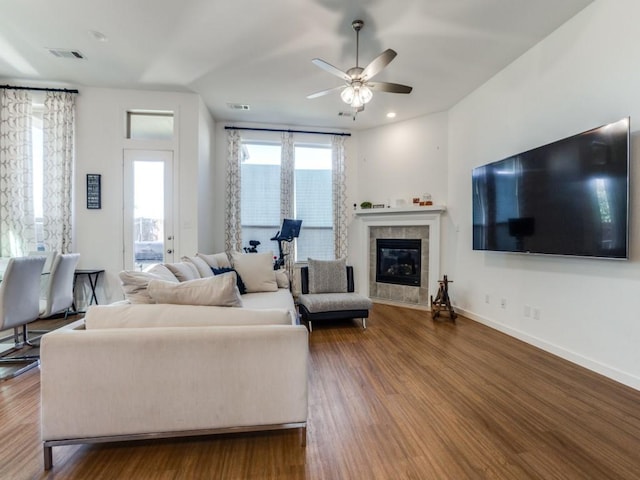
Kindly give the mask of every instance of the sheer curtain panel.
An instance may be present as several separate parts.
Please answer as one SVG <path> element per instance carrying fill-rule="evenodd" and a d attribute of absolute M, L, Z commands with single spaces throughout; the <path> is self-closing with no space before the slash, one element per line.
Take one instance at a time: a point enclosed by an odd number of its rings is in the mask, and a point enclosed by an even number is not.
<path fill-rule="evenodd" d="M 241 187 L 240 164 L 242 157 L 242 148 L 241 137 L 238 131 L 234 130 L 228 130 L 227 135 L 228 151 L 226 189 L 225 224 L 225 250 L 229 253 L 235 251 L 242 251 L 241 202 Z"/>
<path fill-rule="evenodd" d="M 282 132 L 281 169 L 280 196 L 281 224 L 283 219 L 288 218 L 294 218 L 295 215 L 293 202 L 294 196 L 294 178 L 295 174 L 294 145 L 294 141 L 293 134 L 289 132 Z M 285 254 L 285 268 L 289 274 L 289 278 L 292 278 L 293 272 L 294 257 L 293 252 L 293 242 L 282 242 L 283 253 Z"/>
<path fill-rule="evenodd" d="M 340 135 L 334 135 L 332 138 L 332 188 L 334 223 L 334 243 L 335 255 L 338 259 L 347 256 L 348 241 L 347 228 L 346 189 L 345 154 L 345 137 Z"/>
<path fill-rule="evenodd" d="M 45 99 L 43 118 L 43 175 L 44 179 L 43 198 L 43 224 L 45 249 L 49 251 L 70 252 L 72 248 L 72 192 L 74 147 L 75 105 L 75 93 L 63 92 L 47 92 Z"/>
<path fill-rule="evenodd" d="M 32 99 L 28 91 L 15 89 L 0 89 L 0 256 L 22 256 L 35 249 L 35 223 L 33 203 L 32 137 Z"/>

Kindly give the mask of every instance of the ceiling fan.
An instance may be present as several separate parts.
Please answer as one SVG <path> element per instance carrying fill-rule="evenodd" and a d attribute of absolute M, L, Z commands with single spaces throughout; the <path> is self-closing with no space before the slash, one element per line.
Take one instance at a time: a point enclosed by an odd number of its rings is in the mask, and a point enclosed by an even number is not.
<path fill-rule="evenodd" d="M 381 82 L 374 82 L 370 80 L 381 71 L 396 57 L 397 53 L 391 49 L 387 49 L 373 60 L 365 68 L 359 67 L 359 33 L 365 23 L 361 20 L 353 20 L 352 27 L 356 33 L 356 65 L 345 72 L 318 58 L 313 59 L 312 63 L 324 70 L 344 80 L 346 84 L 333 88 L 324 90 L 308 95 L 308 99 L 320 97 L 335 91 L 342 90 L 340 95 L 343 101 L 355 109 L 356 113 L 364 110 L 364 105 L 372 99 L 374 91 L 408 94 L 412 91 L 412 87 L 395 83 Z"/>

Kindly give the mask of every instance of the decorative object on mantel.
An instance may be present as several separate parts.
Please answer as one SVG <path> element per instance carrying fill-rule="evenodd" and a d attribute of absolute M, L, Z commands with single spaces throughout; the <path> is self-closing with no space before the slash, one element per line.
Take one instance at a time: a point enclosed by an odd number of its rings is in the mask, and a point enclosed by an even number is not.
<path fill-rule="evenodd" d="M 412 204 L 402 208 L 391 207 L 389 208 L 377 208 L 374 204 L 372 207 L 364 208 L 360 207 L 355 210 L 354 214 L 358 216 L 364 216 L 380 214 L 417 214 L 417 215 L 425 213 L 437 213 L 441 214 L 446 212 L 446 206 L 442 205 L 420 206 L 416 207 Z"/>
<path fill-rule="evenodd" d="M 372 203 L 368 201 L 364 201 L 366 202 L 362 202 L 360 205 L 361 208 L 364 209 L 372 208 Z"/>
<path fill-rule="evenodd" d="M 373 204 L 371 208 L 385 208 L 385 204 L 381 203 L 383 204 Z"/>
<path fill-rule="evenodd" d="M 450 320 L 455 323 L 455 319 L 457 316 L 453 309 L 448 292 L 448 284 L 454 282 L 447 279 L 447 275 L 443 275 L 443 280 L 439 280 L 438 282 L 440 286 L 435 299 L 431 295 L 431 315 L 434 320 L 440 316 L 440 312 L 444 310 L 448 311 Z"/>
<path fill-rule="evenodd" d="M 423 200 L 419 202 L 420 206 L 429 206 L 433 205 L 433 203 L 432 198 L 430 193 L 424 193 L 422 199 Z"/>

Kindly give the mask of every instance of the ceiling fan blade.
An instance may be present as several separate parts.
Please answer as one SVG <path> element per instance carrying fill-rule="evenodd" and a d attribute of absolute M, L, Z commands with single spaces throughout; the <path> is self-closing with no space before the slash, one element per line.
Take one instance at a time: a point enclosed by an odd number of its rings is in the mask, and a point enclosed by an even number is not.
<path fill-rule="evenodd" d="M 367 82 L 366 85 L 373 90 L 376 91 L 395 93 L 408 94 L 412 92 L 412 88 L 413 87 L 394 83 L 382 82 Z"/>
<path fill-rule="evenodd" d="M 369 79 L 373 77 L 377 74 L 384 68 L 396 57 L 397 53 L 393 49 L 388 49 L 382 53 L 368 64 L 362 72 L 361 77 L 364 80 Z"/>
<path fill-rule="evenodd" d="M 342 71 L 330 64 L 319 58 L 314 58 L 312 61 L 313 64 L 326 71 L 346 81 L 350 82 L 352 79 L 348 74 Z"/>
<path fill-rule="evenodd" d="M 326 95 L 335 91 L 341 90 L 342 89 L 346 87 L 343 85 L 341 86 L 340 86 L 324 90 L 313 93 L 307 96 L 307 99 L 311 99 Z"/>

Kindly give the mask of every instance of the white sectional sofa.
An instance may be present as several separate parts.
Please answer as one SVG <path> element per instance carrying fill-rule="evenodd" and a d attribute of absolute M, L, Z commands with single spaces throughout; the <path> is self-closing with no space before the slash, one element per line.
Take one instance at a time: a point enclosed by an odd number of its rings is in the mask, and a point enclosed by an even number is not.
<path fill-rule="evenodd" d="M 45 470 L 53 466 L 53 447 L 58 445 L 289 428 L 300 428 L 302 445 L 306 442 L 307 405 L 308 333 L 305 327 L 298 324 L 292 297 L 287 287 L 274 289 L 269 291 L 248 293 L 240 296 L 242 307 L 172 304 L 122 304 L 89 307 L 84 321 L 45 335 L 41 342 L 41 384 L 42 434 Z M 200 292 L 221 281 L 223 277 L 175 284 L 175 290 Z M 173 289 L 161 280 L 159 287 Z"/>

